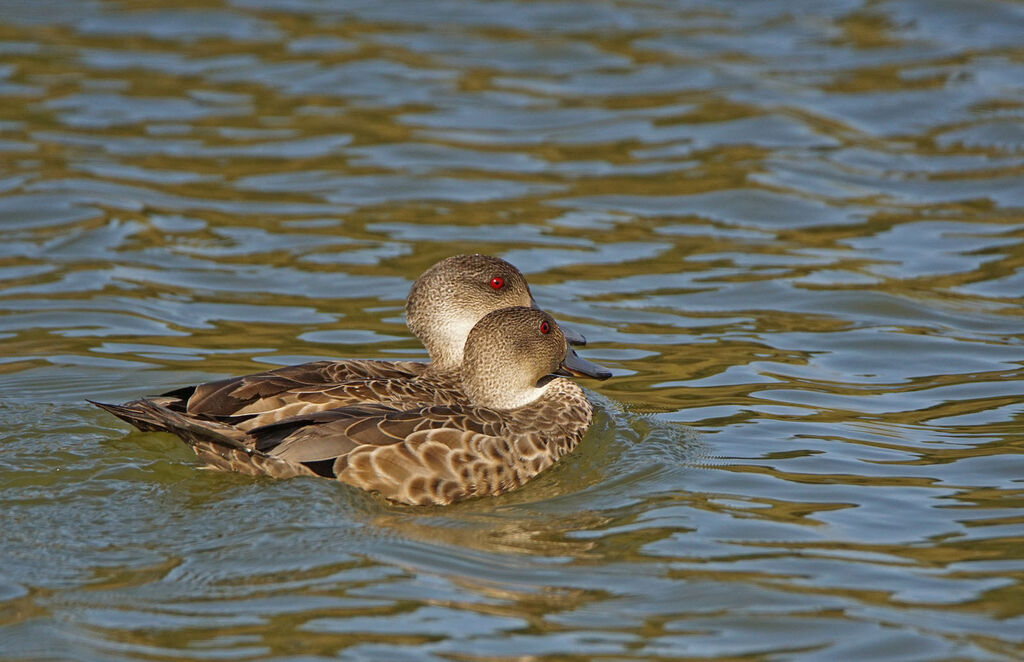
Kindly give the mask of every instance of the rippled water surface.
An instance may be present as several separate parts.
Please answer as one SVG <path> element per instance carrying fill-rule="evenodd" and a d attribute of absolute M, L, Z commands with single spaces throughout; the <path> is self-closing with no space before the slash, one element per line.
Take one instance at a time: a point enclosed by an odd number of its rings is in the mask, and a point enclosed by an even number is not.
<path fill-rule="evenodd" d="M 388 1 L 232 0 L 223 1 L 0 1 L 0 562 L 0 658 L 14 660 L 315 660 L 1016 659 L 1024 649 L 1024 3 L 1005 0 Z M 402 304 L 411 280 L 439 258 L 467 250 L 501 255 L 524 269 L 541 304 L 589 336 L 587 356 L 616 370 L 613 381 L 587 384 L 598 411 L 594 426 L 577 452 L 519 492 L 444 508 L 401 508 L 333 482 L 305 478 L 279 482 L 201 471 L 189 449 L 169 435 L 136 432 L 83 402 L 86 397 L 110 401 L 319 357 L 424 357 L 403 325 Z"/>

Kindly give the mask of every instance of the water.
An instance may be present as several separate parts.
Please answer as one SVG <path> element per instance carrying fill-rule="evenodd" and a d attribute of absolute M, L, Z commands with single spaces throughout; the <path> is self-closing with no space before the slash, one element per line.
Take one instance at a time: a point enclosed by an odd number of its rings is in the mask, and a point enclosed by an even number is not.
<path fill-rule="evenodd" d="M 1024 4 L 997 0 L 754 2 L 346 2 L 251 0 L 210 3 L 0 1 L 0 418 L 0 657 L 6 660 L 305 660 L 1012 659 L 1024 657 L 1024 300 Z M 272 481 L 200 471 L 191 453 L 172 436 L 133 432 L 83 399 L 118 401 L 180 385 L 320 357 L 423 357 L 402 323 L 401 305 L 411 280 L 443 256 L 469 250 L 504 256 L 527 272 L 540 303 L 591 338 L 586 356 L 615 369 L 615 380 L 587 384 L 599 413 L 578 452 L 517 493 L 440 508 L 397 507 L 327 480 Z"/>

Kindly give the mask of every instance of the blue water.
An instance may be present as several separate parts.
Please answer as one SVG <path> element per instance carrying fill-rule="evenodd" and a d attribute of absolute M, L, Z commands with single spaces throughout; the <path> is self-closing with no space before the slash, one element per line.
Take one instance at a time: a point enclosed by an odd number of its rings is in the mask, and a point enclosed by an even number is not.
<path fill-rule="evenodd" d="M 1024 656 L 1024 229 L 1024 4 L 1000 0 L 756 2 L 320 2 L 311 0 L 0 2 L 0 660 L 320 660 L 1019 659 Z M 424 358 L 403 324 L 402 303 L 412 280 L 439 258 L 470 251 L 501 255 L 525 271 L 541 304 L 589 337 L 586 357 L 614 369 L 614 380 L 585 383 L 598 412 L 578 451 L 516 493 L 440 508 L 399 507 L 340 484 L 310 479 L 276 481 L 199 470 L 193 454 L 173 436 L 136 432 L 83 402 L 124 400 L 186 384 L 322 357 Z"/>

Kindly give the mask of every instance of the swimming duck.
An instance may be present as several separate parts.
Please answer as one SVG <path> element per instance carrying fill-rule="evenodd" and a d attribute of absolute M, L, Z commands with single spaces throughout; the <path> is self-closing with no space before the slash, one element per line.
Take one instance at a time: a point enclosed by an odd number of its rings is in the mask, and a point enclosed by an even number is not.
<path fill-rule="evenodd" d="M 152 399 L 170 409 L 195 416 L 214 417 L 234 417 L 233 424 L 242 429 L 250 429 L 296 415 L 353 404 L 374 403 L 405 405 L 413 403 L 451 403 L 465 400 L 458 377 L 467 336 L 476 323 L 489 312 L 511 306 L 538 307 L 520 270 L 501 258 L 476 254 L 452 256 L 433 265 L 414 282 L 406 301 L 406 324 L 425 346 L 432 362 L 363 360 L 318 361 L 181 388 Z M 563 330 L 569 343 L 583 345 L 587 340 L 575 331 Z M 611 375 L 606 370 L 600 379 Z"/>
<path fill-rule="evenodd" d="M 198 419 L 145 399 L 122 406 L 98 405 L 144 429 L 170 430 L 189 444 L 203 461 L 214 468 L 283 478 L 302 475 L 327 477 L 380 494 L 389 500 L 414 505 L 443 505 L 474 496 L 496 495 L 519 487 L 575 448 L 592 421 L 592 408 L 579 385 L 559 374 L 600 374 L 603 369 L 578 357 L 567 343 L 563 332 L 547 312 L 525 307 L 512 307 L 488 313 L 469 332 L 462 361 L 461 386 L 469 402 L 417 406 L 404 409 L 378 404 L 355 405 L 294 417 L 245 431 L 226 424 Z"/>

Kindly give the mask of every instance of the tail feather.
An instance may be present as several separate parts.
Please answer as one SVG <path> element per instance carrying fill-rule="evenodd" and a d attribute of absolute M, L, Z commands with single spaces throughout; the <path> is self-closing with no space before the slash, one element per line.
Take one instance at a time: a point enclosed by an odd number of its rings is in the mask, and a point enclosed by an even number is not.
<path fill-rule="evenodd" d="M 200 441 L 216 443 L 241 450 L 248 450 L 252 447 L 244 443 L 248 436 L 245 432 L 236 429 L 226 424 L 198 419 L 171 410 L 155 402 L 146 399 L 142 399 L 119 405 L 88 401 L 92 404 L 103 409 L 143 431 L 163 431 L 175 434 L 191 445 Z"/>
<path fill-rule="evenodd" d="M 281 478 L 303 475 L 316 475 L 313 471 L 301 464 L 288 461 L 256 450 L 247 433 L 223 423 L 198 419 L 169 409 L 154 401 L 143 399 L 118 405 L 89 401 L 93 405 L 103 409 L 143 431 L 160 431 L 173 433 L 188 444 L 201 459 L 213 468 L 253 475 L 265 475 Z"/>
<path fill-rule="evenodd" d="M 86 399 L 88 402 L 112 414 L 142 431 L 170 431 L 165 422 L 153 416 L 141 406 L 142 400 L 129 402 L 122 405 L 107 404 Z"/>

